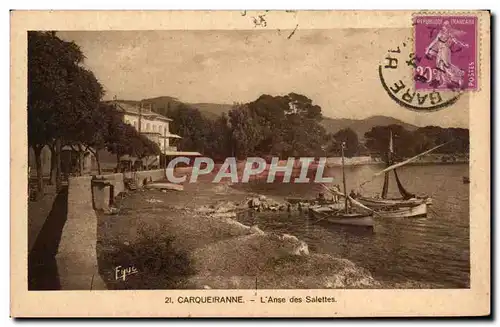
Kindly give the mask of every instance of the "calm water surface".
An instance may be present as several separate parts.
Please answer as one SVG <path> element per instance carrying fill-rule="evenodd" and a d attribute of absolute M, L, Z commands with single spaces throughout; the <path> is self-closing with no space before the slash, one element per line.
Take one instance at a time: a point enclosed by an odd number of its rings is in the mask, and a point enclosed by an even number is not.
<path fill-rule="evenodd" d="M 307 242 L 311 251 L 330 254 L 348 259 L 369 270 L 375 279 L 389 284 L 396 283 L 417 283 L 426 287 L 461 288 L 469 288 L 469 185 L 462 182 L 462 176 L 468 176 L 468 165 L 439 165 L 407 166 L 399 170 L 398 174 L 403 184 L 408 191 L 418 194 L 424 193 L 433 196 L 433 205 L 428 207 L 428 216 L 424 218 L 408 218 L 392 219 L 376 218 L 373 232 L 361 231 L 355 228 L 349 228 L 313 223 L 306 215 L 282 213 L 251 214 L 238 217 L 245 224 L 257 224 L 261 229 L 292 234 Z M 321 190 L 320 186 L 312 184 L 270 184 L 256 182 L 245 185 L 238 185 L 249 191 L 268 195 L 298 197 L 315 197 Z M 346 168 L 348 190 L 354 189 L 380 168 L 379 166 L 359 166 Z M 369 195 L 380 193 L 384 177 L 380 177 L 364 186 L 363 193 Z M 341 169 L 336 167 L 329 170 L 324 174 L 335 178 L 334 183 L 341 184 Z M 388 195 L 398 196 L 397 187 L 392 173 Z"/>

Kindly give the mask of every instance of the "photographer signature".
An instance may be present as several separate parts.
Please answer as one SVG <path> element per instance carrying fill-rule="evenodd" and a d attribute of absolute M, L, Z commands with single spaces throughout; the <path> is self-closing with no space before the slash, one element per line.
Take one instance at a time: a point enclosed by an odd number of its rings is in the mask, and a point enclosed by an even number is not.
<path fill-rule="evenodd" d="M 115 280 L 117 280 L 121 279 L 124 281 L 125 281 L 127 276 L 133 275 L 138 273 L 138 270 L 133 266 L 126 267 L 118 266 L 115 269 Z"/>

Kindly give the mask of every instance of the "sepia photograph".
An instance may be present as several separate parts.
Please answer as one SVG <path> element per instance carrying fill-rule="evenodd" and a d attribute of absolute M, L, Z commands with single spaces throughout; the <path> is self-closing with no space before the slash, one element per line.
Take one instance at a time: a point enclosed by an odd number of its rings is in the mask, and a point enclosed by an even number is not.
<path fill-rule="evenodd" d="M 25 149 L 23 162 L 27 217 L 13 217 L 25 220 L 27 251 L 24 255 L 27 294 L 59 294 L 52 291 L 82 291 L 163 290 L 165 303 L 204 305 L 234 303 L 277 304 L 288 301 L 332 306 L 343 300 L 335 293 L 317 294 L 321 290 L 472 290 L 471 219 L 489 225 L 489 211 L 473 218 L 471 206 L 473 187 L 489 205 L 489 190 L 476 188 L 486 179 L 473 168 L 484 169 L 480 158 L 489 158 L 489 132 L 482 149 L 472 150 L 472 138 L 482 127 L 472 125 L 471 111 L 482 113 L 489 127 L 488 104 L 472 105 L 489 94 L 489 72 L 480 71 L 489 57 L 480 48 L 481 33 L 489 32 L 489 15 L 485 12 L 435 14 L 419 12 L 404 16 L 408 23 L 389 26 L 343 24 L 331 27 L 303 27 L 298 18 L 301 12 L 280 12 L 294 22 L 281 27 L 271 11 L 252 12 L 240 11 L 230 16 L 246 23 L 248 28 L 77 29 L 27 28 L 26 36 Z M 272 294 L 272 290 L 308 290 L 296 299 Z M 221 290 L 246 290 L 252 293 L 210 293 Z M 167 290 L 184 291 L 171 297 Z"/>

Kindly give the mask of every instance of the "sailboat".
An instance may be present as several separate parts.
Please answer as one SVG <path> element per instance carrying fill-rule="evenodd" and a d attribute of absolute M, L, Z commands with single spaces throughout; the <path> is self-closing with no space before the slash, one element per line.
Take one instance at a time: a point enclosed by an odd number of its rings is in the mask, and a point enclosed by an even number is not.
<path fill-rule="evenodd" d="M 327 222 L 331 224 L 356 226 L 373 227 L 374 222 L 373 219 L 373 210 L 363 205 L 348 195 L 346 189 L 346 180 L 344 168 L 344 151 L 345 143 L 342 143 L 342 164 L 343 184 L 344 194 L 334 189 L 329 188 L 322 184 L 323 187 L 328 191 L 337 195 L 345 198 L 343 209 L 333 205 L 318 205 L 309 207 L 309 215 L 317 219 L 316 222 L 323 221 Z M 361 208 L 365 209 L 368 213 L 356 212 L 352 205 L 356 205 Z"/>
<path fill-rule="evenodd" d="M 388 166 L 381 171 L 373 175 L 372 179 L 363 183 L 362 186 L 376 177 L 384 174 L 384 183 L 382 188 L 381 197 L 360 197 L 356 198 L 359 202 L 368 207 L 374 209 L 383 216 L 393 218 L 402 217 L 421 217 L 427 215 L 427 205 L 432 204 L 432 199 L 427 196 L 417 196 L 407 191 L 401 182 L 397 173 L 396 169 L 405 165 L 428 153 L 437 149 L 446 144 L 442 144 L 434 147 L 426 151 L 406 160 L 395 164 L 392 162 L 394 153 L 393 148 L 392 130 L 390 133 L 388 159 Z M 401 195 L 401 198 L 387 198 L 389 183 L 389 174 L 391 171 L 394 173 L 398 189 Z"/>

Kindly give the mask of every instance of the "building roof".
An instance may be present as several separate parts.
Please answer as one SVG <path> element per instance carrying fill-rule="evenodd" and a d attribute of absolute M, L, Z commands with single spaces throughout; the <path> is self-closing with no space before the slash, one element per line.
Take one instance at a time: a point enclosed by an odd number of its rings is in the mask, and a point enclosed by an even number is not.
<path fill-rule="evenodd" d="M 110 100 L 112 101 L 107 101 L 107 103 L 114 104 L 117 109 L 118 110 L 128 114 L 135 115 L 139 115 L 141 109 L 139 106 L 135 105 L 125 102 L 117 100 Z M 143 117 L 151 119 L 155 119 L 167 121 L 171 121 L 173 120 L 160 114 L 156 113 L 152 111 L 148 108 L 142 108 L 142 112 L 141 113 Z"/>
<path fill-rule="evenodd" d="M 163 154 L 167 156 L 201 156 L 201 153 L 197 152 L 178 151 L 167 151 L 163 153 Z"/>
<path fill-rule="evenodd" d="M 141 134 L 150 135 L 156 135 L 161 138 L 174 138 L 181 139 L 182 137 L 176 134 L 168 133 L 164 135 L 163 135 L 159 132 L 141 132 Z"/>
<path fill-rule="evenodd" d="M 163 137 L 170 138 L 174 138 L 181 139 L 182 137 L 176 134 L 168 133 Z"/>

